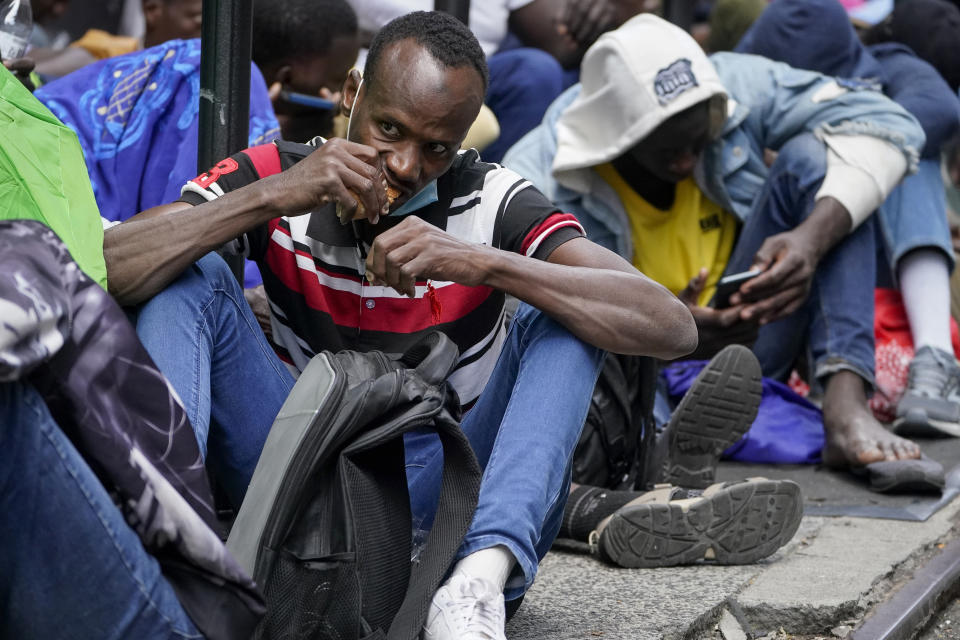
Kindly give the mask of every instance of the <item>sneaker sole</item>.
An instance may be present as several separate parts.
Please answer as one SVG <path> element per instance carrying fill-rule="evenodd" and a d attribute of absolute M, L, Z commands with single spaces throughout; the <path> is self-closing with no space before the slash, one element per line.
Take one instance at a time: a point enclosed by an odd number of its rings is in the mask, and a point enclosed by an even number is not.
<path fill-rule="evenodd" d="M 723 349 L 700 373 L 673 413 L 671 420 L 671 441 L 660 481 L 688 488 L 705 488 L 714 483 L 717 464 L 723 452 L 743 437 L 756 417 L 762 393 L 761 368 L 756 358 L 749 349 L 741 345 L 732 345 Z"/>
<path fill-rule="evenodd" d="M 928 417 L 925 413 L 911 411 L 904 416 L 897 418 L 893 424 L 892 429 L 895 434 L 906 437 L 934 438 L 947 436 L 952 437 L 960 437 L 960 424 L 933 419 Z"/>
<path fill-rule="evenodd" d="M 769 556 L 791 539 L 799 526 L 803 510 L 800 487 L 792 481 L 754 480 L 727 486 L 712 496 L 664 504 L 644 504 L 622 509 L 613 515 L 600 536 L 599 545 L 601 555 L 610 562 L 626 568 L 652 568 L 692 564 L 710 557 L 718 564 L 729 565 L 749 564 Z"/>

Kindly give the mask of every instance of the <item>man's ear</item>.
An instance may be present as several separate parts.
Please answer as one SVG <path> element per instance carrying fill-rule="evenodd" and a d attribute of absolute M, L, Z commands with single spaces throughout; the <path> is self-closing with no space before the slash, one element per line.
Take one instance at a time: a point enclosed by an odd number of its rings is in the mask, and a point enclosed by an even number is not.
<path fill-rule="evenodd" d="M 292 67 L 288 65 L 281 66 L 273 73 L 271 78 L 267 82 L 268 86 L 277 83 L 286 86 L 290 84 L 292 79 Z"/>
<path fill-rule="evenodd" d="M 362 78 L 361 72 L 354 67 L 348 74 L 343 86 L 340 104 L 340 111 L 343 116 L 350 117 L 354 105 L 356 100 Z"/>

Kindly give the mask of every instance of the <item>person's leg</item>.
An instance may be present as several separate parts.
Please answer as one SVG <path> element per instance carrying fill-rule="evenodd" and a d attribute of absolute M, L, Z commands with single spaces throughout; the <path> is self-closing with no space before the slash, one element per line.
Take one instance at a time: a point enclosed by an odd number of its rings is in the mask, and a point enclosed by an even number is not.
<path fill-rule="evenodd" d="M 860 465 L 885 459 L 919 457 L 919 449 L 912 443 L 889 433 L 876 421 L 866 404 L 867 389 L 873 384 L 874 352 L 873 321 L 873 283 L 876 277 L 876 255 L 874 222 L 871 217 L 827 254 L 817 266 L 808 300 L 804 307 L 792 316 L 761 328 L 754 350 L 766 374 L 784 375 L 788 373 L 806 337 L 814 377 L 824 385 L 824 424 L 827 443 L 824 450 L 824 460 L 833 465 Z M 741 234 L 728 267 L 730 273 L 748 269 L 755 254 L 766 238 L 795 228 L 810 214 L 826 169 L 825 146 L 812 135 L 806 134 L 795 138 L 782 147 Z"/>
<path fill-rule="evenodd" d="M 484 160 L 490 162 L 500 162 L 508 149 L 525 134 L 540 124 L 546 110 L 552 102 L 564 90 L 564 72 L 559 63 L 549 54 L 541 50 L 532 48 L 517 48 L 494 54 L 488 60 L 490 79 L 486 102 L 497 117 L 500 127 L 500 137 L 481 153 Z"/>
<path fill-rule="evenodd" d="M 167 288 L 137 310 L 136 325 L 139 337 L 155 362 L 181 398 L 205 457 L 209 447 L 209 462 L 234 505 L 240 504 L 273 421 L 294 383 L 294 378 L 270 347 L 229 268 L 219 256 L 211 253 L 199 260 Z"/>
<path fill-rule="evenodd" d="M 939 160 L 926 159 L 921 161 L 918 173 L 908 177 L 894 190 L 877 212 L 887 261 L 893 265 L 912 334 L 916 356 L 911 364 L 907 389 L 897 408 L 896 430 L 905 433 L 960 433 L 960 368 L 953 353 L 950 332 L 950 274 L 954 261 Z"/>
<path fill-rule="evenodd" d="M 605 353 L 579 340 L 552 319 L 525 304 L 519 308 L 494 371 L 478 401 L 461 424 L 484 470 L 477 510 L 457 557 L 458 561 L 480 550 L 502 547 L 510 551 L 518 566 L 505 586 L 507 599 L 519 597 L 533 582 L 539 560 L 547 553 L 559 529 L 570 481 L 571 460 Z M 407 439 L 408 480 L 415 522 L 430 523 L 436 506 L 442 461 L 437 440 Z"/>
<path fill-rule="evenodd" d="M 0 383 L 0 538 L 5 542 L 0 558 L 0 637 L 19 638 L 106 639 L 201 638 L 154 558 L 148 554 L 99 481 L 52 418 L 40 396 L 31 386 L 18 382 Z"/>

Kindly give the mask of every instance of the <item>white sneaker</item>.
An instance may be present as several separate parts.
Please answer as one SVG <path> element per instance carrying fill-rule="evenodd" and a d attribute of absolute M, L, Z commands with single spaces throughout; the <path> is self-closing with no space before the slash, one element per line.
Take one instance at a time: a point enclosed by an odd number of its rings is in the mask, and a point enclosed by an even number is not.
<path fill-rule="evenodd" d="M 456 573 L 437 591 L 431 603 L 423 633 L 423 640 L 506 640 L 504 631 L 506 615 L 503 595 L 491 582 L 481 578 L 473 578 L 461 573 Z"/>

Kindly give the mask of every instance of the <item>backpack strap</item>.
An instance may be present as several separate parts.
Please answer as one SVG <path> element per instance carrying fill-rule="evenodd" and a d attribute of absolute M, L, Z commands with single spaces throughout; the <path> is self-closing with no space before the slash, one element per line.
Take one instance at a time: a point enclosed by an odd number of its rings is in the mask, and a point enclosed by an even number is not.
<path fill-rule="evenodd" d="M 419 637 L 427 616 L 429 605 L 459 548 L 473 518 L 479 495 L 481 470 L 468 441 L 456 422 L 437 420 L 437 432 L 443 446 L 444 467 L 442 472 L 441 491 L 436 515 L 419 563 L 412 568 L 409 585 L 403 602 L 391 625 L 387 636 L 389 640 L 409 640 Z"/>

